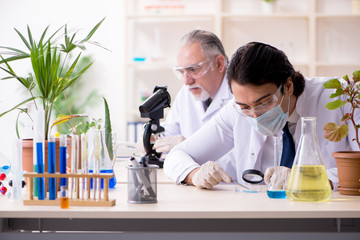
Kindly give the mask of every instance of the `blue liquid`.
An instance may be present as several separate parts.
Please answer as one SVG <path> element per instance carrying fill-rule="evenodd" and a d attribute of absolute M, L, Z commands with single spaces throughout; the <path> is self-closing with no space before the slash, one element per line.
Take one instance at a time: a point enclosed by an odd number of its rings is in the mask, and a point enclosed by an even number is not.
<path fill-rule="evenodd" d="M 55 142 L 49 142 L 48 145 L 48 172 L 51 173 L 55 173 L 55 164 L 56 160 L 55 151 Z M 54 178 L 49 178 L 49 199 L 51 200 L 55 200 L 56 198 L 56 179 Z"/>
<path fill-rule="evenodd" d="M 114 177 L 110 179 L 109 180 L 109 188 L 111 189 L 115 187 L 116 183 L 116 179 L 115 174 L 114 175 Z M 100 173 L 113 173 L 113 169 L 109 169 L 107 170 L 100 170 Z M 104 187 L 104 181 L 105 180 L 101 179 L 101 189 L 105 188 Z M 92 177 L 90 182 L 91 190 L 93 187 L 93 179 Z M 94 170 L 89 170 L 89 173 L 92 173 L 93 171 Z"/>
<path fill-rule="evenodd" d="M 268 189 L 267 194 L 269 198 L 278 199 L 282 199 L 286 198 L 286 192 L 285 190 L 275 191 L 271 191 L 269 190 Z"/>
<path fill-rule="evenodd" d="M 67 162 L 66 158 L 67 152 L 67 147 L 60 146 L 60 173 L 66 173 Z M 60 178 L 60 186 L 67 186 L 67 179 L 65 178 Z"/>
<path fill-rule="evenodd" d="M 37 173 L 44 173 L 43 148 L 43 143 L 41 142 L 37 142 L 36 145 L 37 164 Z M 45 198 L 45 185 L 44 178 L 42 177 L 40 178 L 38 178 L 38 199 L 40 200 L 44 200 Z"/>
<path fill-rule="evenodd" d="M 146 58 L 144 57 L 134 57 L 133 60 L 137 62 L 142 62 L 146 60 Z"/>
<path fill-rule="evenodd" d="M 0 167 L 0 173 L 5 173 L 7 176 L 9 174 L 11 169 L 10 165 L 2 165 L 4 166 Z"/>

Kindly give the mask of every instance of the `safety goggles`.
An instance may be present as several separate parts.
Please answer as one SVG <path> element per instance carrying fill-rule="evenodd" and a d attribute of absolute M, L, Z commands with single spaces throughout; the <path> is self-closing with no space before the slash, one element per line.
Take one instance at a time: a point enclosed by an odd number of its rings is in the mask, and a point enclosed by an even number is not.
<path fill-rule="evenodd" d="M 173 67 L 173 71 L 175 75 L 179 80 L 184 81 L 185 81 L 186 77 L 186 76 L 190 78 L 196 79 L 200 78 L 206 74 L 210 69 L 213 69 L 213 61 L 211 60 L 205 60 L 199 63 L 195 64 L 194 64 L 184 67 Z"/>
<path fill-rule="evenodd" d="M 277 102 L 279 98 L 280 92 L 282 85 L 279 87 L 276 92 L 270 99 L 265 102 L 253 107 L 241 108 L 241 106 L 240 105 L 236 103 L 235 99 L 234 98 L 233 105 L 233 106 L 240 115 L 252 117 L 256 115 L 257 116 L 259 116 L 267 112 L 275 107 Z"/>

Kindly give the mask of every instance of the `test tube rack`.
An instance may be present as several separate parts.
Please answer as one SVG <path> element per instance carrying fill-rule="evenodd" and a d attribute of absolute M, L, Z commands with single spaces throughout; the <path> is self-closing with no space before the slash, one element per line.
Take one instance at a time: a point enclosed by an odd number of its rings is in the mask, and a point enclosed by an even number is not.
<path fill-rule="evenodd" d="M 71 177 L 78 185 L 80 179 L 87 179 L 88 183 L 86 187 L 86 191 L 87 197 L 84 199 L 80 198 L 79 193 L 77 196 L 70 198 L 69 196 L 69 206 L 105 206 L 109 207 L 115 205 L 116 201 L 115 199 L 109 199 L 109 180 L 115 175 L 110 173 L 102 173 L 98 174 L 92 173 L 83 174 L 71 173 L 64 174 L 56 173 L 44 173 L 40 174 L 35 172 L 29 172 L 22 175 L 27 179 L 28 189 L 28 198 L 23 201 L 24 205 L 41 205 L 60 206 L 60 195 L 58 191 L 56 191 L 56 200 L 50 200 L 46 197 L 45 200 L 39 200 L 34 196 L 33 192 L 34 182 L 34 178 L 44 178 L 47 183 L 49 178 L 66 178 L 68 181 Z M 95 191 L 95 188 L 91 189 L 90 180 L 92 179 L 94 183 L 97 179 L 103 180 L 103 194 L 100 194 L 97 199 L 93 198 L 90 198 L 91 194 L 91 191 Z M 96 196 L 95 192 L 93 195 Z"/>

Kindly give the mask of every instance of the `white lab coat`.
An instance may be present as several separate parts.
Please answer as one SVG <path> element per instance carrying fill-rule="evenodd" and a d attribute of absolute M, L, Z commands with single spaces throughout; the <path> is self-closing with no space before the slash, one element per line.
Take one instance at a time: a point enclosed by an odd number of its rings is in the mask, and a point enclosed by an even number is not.
<path fill-rule="evenodd" d="M 273 165 L 273 137 L 264 136 L 255 131 L 249 124 L 246 118 L 240 116 L 232 106 L 232 100 L 227 105 L 222 108 L 216 116 L 190 138 L 178 145 L 170 152 L 165 161 L 164 170 L 165 174 L 172 179 L 177 184 L 181 183 L 188 174 L 193 170 L 209 160 L 219 157 L 234 147 L 234 158 L 230 161 L 224 163 L 219 163 L 222 168 L 228 169 L 230 164 L 235 167 L 237 181 L 245 183 L 242 179 L 242 172 L 247 169 L 257 169 L 263 172 L 269 167 Z M 323 88 L 323 83 L 330 78 L 315 78 L 306 80 L 305 90 L 298 99 L 296 105 L 296 112 L 300 115 L 293 138 L 297 149 L 301 133 L 301 117 L 308 116 L 313 116 L 317 118 L 317 123 L 316 134 L 320 149 L 329 179 L 336 184 L 338 183 L 336 164 L 335 160 L 330 155 L 335 151 L 358 150 L 356 143 L 350 140 L 356 136 L 353 127 L 349 125 L 349 136 L 337 143 L 331 142 L 323 138 L 324 133 L 323 126 L 328 122 L 334 122 L 339 124 L 341 119 L 345 112 L 344 108 L 330 111 L 324 107 L 330 100 L 329 95 L 335 91 Z M 348 104 L 344 106 L 349 108 Z"/>
<path fill-rule="evenodd" d="M 188 138 L 198 130 L 207 122 L 216 115 L 217 112 L 230 101 L 233 97 L 227 81 L 226 73 L 222 82 L 210 105 L 206 111 L 204 109 L 203 102 L 195 99 L 193 95 L 184 84 L 182 88 L 179 92 L 168 114 L 165 122 L 163 125 L 165 129 L 165 135 L 181 135 Z M 232 178 L 236 173 L 232 160 L 235 157 L 231 157 L 232 151 L 231 151 L 219 159 L 217 158 L 211 158 L 211 160 L 216 161 L 223 166 L 225 171 L 227 171 Z"/>
<path fill-rule="evenodd" d="M 216 114 L 228 101 L 232 99 L 232 94 L 228 85 L 226 75 L 225 76 L 220 86 L 218 91 L 214 97 L 211 104 L 205 112 L 203 105 L 203 102 L 195 99 L 193 95 L 184 84 L 177 96 L 172 106 L 163 125 L 165 129 L 165 135 L 181 135 L 187 138 L 191 136 Z"/>

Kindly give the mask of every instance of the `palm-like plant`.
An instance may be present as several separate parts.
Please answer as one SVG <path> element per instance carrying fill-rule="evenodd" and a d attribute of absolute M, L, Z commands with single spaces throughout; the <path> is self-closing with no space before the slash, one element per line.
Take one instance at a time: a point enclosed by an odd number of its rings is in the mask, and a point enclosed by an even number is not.
<path fill-rule="evenodd" d="M 34 101 L 36 108 L 39 108 L 35 100 L 39 98 L 41 107 L 45 110 L 45 136 L 47 139 L 50 128 L 50 121 L 53 105 L 57 97 L 65 90 L 72 86 L 92 64 L 92 62 L 82 67 L 78 71 L 74 71 L 80 61 L 82 51 L 86 50 L 85 44 L 88 43 L 99 45 L 98 43 L 89 41 L 104 20 L 103 18 L 88 34 L 84 39 L 77 41 L 75 38 L 78 31 L 76 30 L 68 32 L 67 25 L 61 27 L 53 33 L 45 40 L 49 26 L 45 28 L 38 42 L 34 41 L 29 25 L 27 28 L 28 39 L 16 29 L 15 30 L 25 45 L 28 51 L 26 52 L 16 48 L 0 46 L 1 50 L 2 48 L 8 51 L 0 56 L 0 68 L 10 75 L 0 80 L 13 79 L 17 79 L 29 92 L 31 97 L 21 102 L 6 112 L 0 114 L 0 117 L 7 113 L 16 109 L 27 102 Z M 21 60 L 30 58 L 33 72 L 24 77 L 17 75 L 10 65 L 10 62 Z M 78 54 L 73 59 L 70 54 L 74 49 L 80 49 Z M 59 33 L 61 29 L 65 29 L 63 34 Z M 60 38 L 64 39 L 63 43 L 60 43 Z M 8 55 L 8 57 L 3 56 Z"/>

